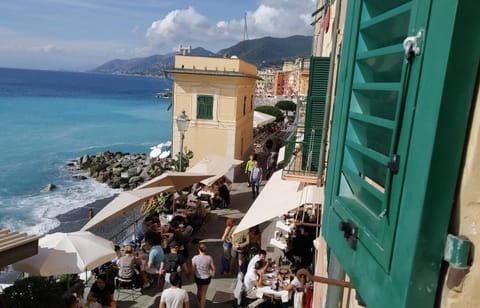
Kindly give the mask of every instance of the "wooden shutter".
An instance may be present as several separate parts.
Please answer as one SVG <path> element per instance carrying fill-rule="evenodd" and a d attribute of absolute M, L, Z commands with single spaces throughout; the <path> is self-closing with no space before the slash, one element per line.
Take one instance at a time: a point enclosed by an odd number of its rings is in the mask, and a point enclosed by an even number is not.
<path fill-rule="evenodd" d="M 369 307 L 433 307 L 443 253 L 444 243 L 457 181 L 473 88 L 478 68 L 480 41 L 468 39 L 470 33 L 477 33 L 480 27 L 474 16 L 480 7 L 480 2 L 473 1 L 385 0 L 348 1 L 345 30 L 332 124 L 322 226 L 322 232 L 329 246 Z M 407 37 L 416 40 L 417 52 L 405 50 L 403 43 Z"/>
<path fill-rule="evenodd" d="M 320 152 L 323 129 L 326 97 L 329 72 L 330 58 L 326 57 L 311 57 L 310 62 L 310 69 L 309 84 L 306 108 L 305 130 L 303 151 L 302 152 L 302 170 L 318 171 L 319 156 Z"/>
<path fill-rule="evenodd" d="M 212 96 L 201 95 L 197 96 L 197 118 L 202 119 L 213 119 L 213 96 Z"/>

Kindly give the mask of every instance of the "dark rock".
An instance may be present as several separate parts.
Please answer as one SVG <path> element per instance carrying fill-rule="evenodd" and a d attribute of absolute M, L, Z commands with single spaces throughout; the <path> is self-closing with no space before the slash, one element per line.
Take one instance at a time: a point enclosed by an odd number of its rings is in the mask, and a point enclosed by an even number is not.
<path fill-rule="evenodd" d="M 49 192 L 55 190 L 57 188 L 55 184 L 50 183 L 42 190 L 45 192 Z"/>
<path fill-rule="evenodd" d="M 137 183 L 143 181 L 143 178 L 139 176 L 134 176 L 130 178 L 129 181 L 130 185 L 132 183 Z"/>

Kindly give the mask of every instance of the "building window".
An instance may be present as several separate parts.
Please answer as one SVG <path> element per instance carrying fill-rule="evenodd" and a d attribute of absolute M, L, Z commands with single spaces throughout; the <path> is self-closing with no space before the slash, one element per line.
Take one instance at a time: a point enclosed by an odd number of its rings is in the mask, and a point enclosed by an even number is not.
<path fill-rule="evenodd" d="M 213 96 L 204 95 L 200 95 L 198 96 L 197 97 L 197 118 L 200 119 L 213 119 Z"/>
<path fill-rule="evenodd" d="M 253 111 L 253 103 L 254 97 L 255 96 L 251 95 L 250 110 L 251 111 Z"/>
<path fill-rule="evenodd" d="M 247 100 L 246 96 L 244 96 L 243 107 L 243 115 L 247 114 L 246 113 L 246 100 Z"/>

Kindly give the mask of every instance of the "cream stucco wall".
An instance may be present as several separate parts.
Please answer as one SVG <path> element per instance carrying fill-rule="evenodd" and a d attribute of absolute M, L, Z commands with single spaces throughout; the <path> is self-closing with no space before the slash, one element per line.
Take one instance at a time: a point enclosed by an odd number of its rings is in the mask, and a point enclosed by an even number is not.
<path fill-rule="evenodd" d="M 477 85 L 477 95 L 475 105 L 474 113 L 471 126 L 461 179 L 459 193 L 452 216 L 450 233 L 465 236 L 471 241 L 473 246 L 472 253 L 473 263 L 464 279 L 462 284 L 453 290 L 449 290 L 444 283 L 442 291 L 441 307 L 446 308 L 467 308 L 480 307 L 480 294 L 479 290 L 480 284 L 480 184 L 480 90 L 480 81 Z"/>
<path fill-rule="evenodd" d="M 189 128 L 185 134 L 184 146 L 195 154 L 189 165 L 194 164 L 209 154 L 215 154 L 238 159 L 243 158 L 242 150 L 246 151 L 253 141 L 253 106 L 251 102 L 255 95 L 255 79 L 247 77 L 228 76 L 215 74 L 217 71 L 224 72 L 233 72 L 256 76 L 256 67 L 239 59 L 183 56 L 176 56 L 175 69 L 203 70 L 202 74 L 188 73 L 174 73 L 173 100 L 173 125 L 172 129 L 173 153 L 178 153 L 180 149 L 180 135 L 176 126 L 175 119 L 184 109 L 191 120 Z M 214 100 L 213 107 L 213 119 L 197 119 L 197 95 L 212 95 Z M 243 111 L 244 97 L 245 99 L 245 115 Z"/>

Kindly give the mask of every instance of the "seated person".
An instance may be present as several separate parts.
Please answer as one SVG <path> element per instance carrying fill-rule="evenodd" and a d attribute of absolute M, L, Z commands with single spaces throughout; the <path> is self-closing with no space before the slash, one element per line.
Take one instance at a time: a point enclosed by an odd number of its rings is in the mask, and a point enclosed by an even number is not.
<path fill-rule="evenodd" d="M 248 298 L 254 299 L 257 298 L 256 291 L 256 289 L 262 286 L 262 281 L 263 269 L 266 263 L 262 260 L 260 260 L 256 262 L 254 266 L 251 270 L 247 272 L 244 278 L 244 281 L 246 296 Z"/>
<path fill-rule="evenodd" d="M 133 249 L 130 245 L 126 246 L 124 251 L 125 255 L 120 258 L 118 265 L 119 266 L 118 277 L 125 279 L 131 279 L 135 287 L 139 287 L 143 285 L 147 285 L 149 281 L 146 275 L 140 275 L 141 260 L 133 255 Z"/>
<path fill-rule="evenodd" d="M 296 277 L 297 268 L 293 268 L 286 274 L 282 274 L 280 271 L 278 277 L 282 284 L 282 288 L 285 290 L 300 290 L 304 287 L 303 286 L 302 282 Z"/>
<path fill-rule="evenodd" d="M 87 297 L 87 301 L 90 303 L 97 303 L 103 307 L 117 308 L 115 300 L 113 296 L 114 290 L 114 286 L 106 283 L 107 278 L 105 273 L 101 273 L 97 278 L 94 284 L 93 284 Z"/>
<path fill-rule="evenodd" d="M 254 255 L 250 260 L 247 267 L 247 272 L 253 268 L 255 264 L 258 260 L 265 260 L 267 254 L 266 250 L 261 249 L 258 254 Z M 265 262 L 265 269 L 268 265 L 269 267 L 269 264 Z"/>
<path fill-rule="evenodd" d="M 136 235 L 137 242 L 140 243 L 144 238 L 146 233 L 150 231 L 151 231 L 153 224 L 154 226 L 154 221 L 152 216 L 146 216 L 143 221 L 140 228 L 137 228 Z"/>

